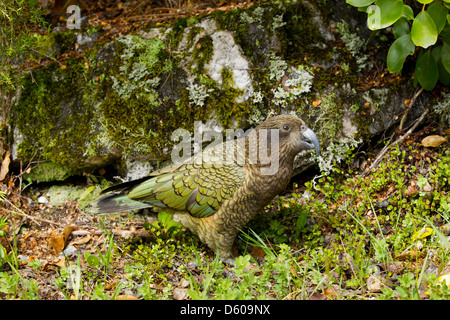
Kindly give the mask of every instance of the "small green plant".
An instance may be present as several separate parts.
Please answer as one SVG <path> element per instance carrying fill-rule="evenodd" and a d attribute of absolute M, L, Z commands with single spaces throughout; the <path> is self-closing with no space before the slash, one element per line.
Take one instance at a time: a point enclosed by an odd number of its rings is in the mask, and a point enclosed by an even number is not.
<path fill-rule="evenodd" d="M 416 61 L 415 72 L 415 80 L 426 90 L 433 90 L 438 80 L 445 85 L 450 85 L 450 19 L 448 13 L 450 6 L 450 0 L 417 0 L 423 8 L 415 15 L 413 9 L 402 0 L 346 0 L 347 4 L 357 7 L 359 11 L 367 12 L 367 23 L 370 30 L 379 30 L 392 26 L 392 30 L 395 40 L 390 47 L 387 57 L 387 66 L 390 72 L 394 73 L 402 70 L 405 59 L 416 52 L 416 47 L 420 48 Z"/>
<path fill-rule="evenodd" d="M 6 248 L 0 245 L 0 270 L 9 268 L 9 272 L 0 272 L 0 298 L 6 297 L 4 298 L 10 299 L 19 297 L 26 300 L 37 299 L 39 298 L 39 287 L 35 279 L 26 279 L 20 274 L 19 267 L 19 263 L 17 241 L 15 233 L 9 252 L 7 252 Z M 0 227 L 8 224 L 6 219 L 2 217 L 0 220 Z"/>
<path fill-rule="evenodd" d="M 156 235 L 157 236 L 159 236 L 163 234 L 161 233 L 165 233 L 170 236 L 175 236 L 181 231 L 180 226 L 181 228 L 181 225 L 172 219 L 172 215 L 169 213 L 163 211 L 158 213 L 158 220 L 156 224 L 146 224 L 146 227 L 151 230 L 155 231 Z"/>
<path fill-rule="evenodd" d="M 8 221 L 6 217 L 0 217 L 0 237 L 2 237 L 6 236 L 6 231 L 4 230 L 8 225 Z"/>
<path fill-rule="evenodd" d="M 203 282 L 202 280 L 201 286 L 199 286 L 192 275 L 190 275 L 190 283 L 191 289 L 187 291 L 191 298 L 195 300 L 205 300 L 209 298 L 208 292 L 215 276 L 218 270 L 220 262 L 217 254 L 215 258 L 212 263 L 208 263 L 205 271 L 204 272 L 205 276 Z M 198 262 L 200 262 L 200 259 L 197 253 L 195 252 Z"/>
<path fill-rule="evenodd" d="M 103 254 L 97 247 L 96 249 L 99 256 L 95 256 L 86 252 L 85 255 L 86 262 L 93 268 L 99 268 L 101 265 L 104 269 L 104 274 L 106 278 L 110 269 L 114 251 L 115 247 L 114 238 L 114 234 L 106 228 L 104 220 L 100 219 L 99 227 L 106 233 L 107 237 L 104 243 L 104 247 L 105 249 Z"/>
<path fill-rule="evenodd" d="M 416 284 L 415 277 L 413 273 L 406 273 L 397 278 L 399 282 L 399 285 L 396 289 L 396 291 L 401 298 L 404 299 L 413 300 L 411 299 L 417 300 L 419 299 L 419 295 L 417 287 L 415 286 Z"/>

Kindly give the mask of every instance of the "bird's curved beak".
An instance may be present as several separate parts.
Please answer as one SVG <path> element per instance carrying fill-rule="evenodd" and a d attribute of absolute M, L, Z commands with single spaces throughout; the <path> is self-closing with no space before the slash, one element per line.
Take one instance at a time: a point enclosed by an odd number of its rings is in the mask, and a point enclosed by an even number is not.
<path fill-rule="evenodd" d="M 304 141 L 306 145 L 310 147 L 310 149 L 315 149 L 316 151 L 316 155 L 319 155 L 320 145 L 319 141 L 316 135 L 312 130 L 308 128 L 307 130 L 303 132 L 303 141 Z"/>

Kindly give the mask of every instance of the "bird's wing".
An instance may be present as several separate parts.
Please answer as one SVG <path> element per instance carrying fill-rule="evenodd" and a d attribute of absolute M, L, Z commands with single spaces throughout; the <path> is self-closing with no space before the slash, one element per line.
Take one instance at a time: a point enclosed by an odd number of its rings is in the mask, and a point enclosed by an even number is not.
<path fill-rule="evenodd" d="M 156 176 L 141 183 L 129 190 L 127 195 L 130 199 L 148 203 L 152 205 L 169 208 L 178 211 L 185 211 L 196 217 L 207 217 L 213 214 L 221 205 L 225 200 L 232 196 L 237 189 L 242 185 L 245 178 L 246 172 L 243 166 L 240 166 L 235 163 L 226 163 L 206 162 L 198 163 L 193 162 L 180 165 L 166 167 L 151 174 Z"/>

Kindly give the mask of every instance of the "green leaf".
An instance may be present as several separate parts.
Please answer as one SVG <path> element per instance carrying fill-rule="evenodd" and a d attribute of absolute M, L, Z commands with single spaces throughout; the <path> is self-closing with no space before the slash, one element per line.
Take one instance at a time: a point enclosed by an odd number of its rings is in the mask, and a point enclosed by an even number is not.
<path fill-rule="evenodd" d="M 404 5 L 402 0 L 377 0 L 374 5 L 369 6 L 367 10 L 368 16 L 367 22 L 370 30 L 376 30 L 388 27 L 397 21 L 401 17 L 403 10 Z"/>
<path fill-rule="evenodd" d="M 421 86 L 426 90 L 432 90 L 435 86 L 437 82 L 438 78 L 438 69 L 437 64 L 430 50 L 426 52 L 426 53 L 419 57 L 416 63 L 415 76 Z"/>
<path fill-rule="evenodd" d="M 438 35 L 441 32 L 444 27 L 446 23 L 448 10 L 441 2 L 435 2 L 431 4 L 427 8 L 426 12 L 430 15 L 434 22 L 436 26 Z"/>
<path fill-rule="evenodd" d="M 421 11 L 416 17 L 412 25 L 411 34 L 411 38 L 415 45 L 420 47 L 427 48 L 432 45 L 436 43 L 437 39 L 437 29 L 435 24 L 433 20 L 429 14 L 425 11 Z"/>
<path fill-rule="evenodd" d="M 449 55 L 450 55 L 449 53 L 442 55 L 442 51 L 443 45 L 442 45 L 435 47 L 431 53 L 433 56 L 434 60 L 436 60 L 438 66 L 439 80 L 443 84 L 447 86 L 450 85 L 450 73 L 445 69 L 443 64 L 442 63 L 442 59 Z"/>
<path fill-rule="evenodd" d="M 407 5 L 404 5 L 402 13 L 402 17 L 403 17 L 408 20 L 413 20 L 414 18 L 414 13 L 411 7 Z"/>
<path fill-rule="evenodd" d="M 432 228 L 438 236 L 439 239 L 443 248 L 450 249 L 450 243 L 446 236 L 440 231 L 439 230 L 429 219 L 425 217 L 423 220 L 421 217 L 421 220 L 426 221 Z"/>
<path fill-rule="evenodd" d="M 86 251 L 84 254 L 85 260 L 89 265 L 90 267 L 95 268 L 99 266 L 100 265 L 100 261 L 98 257 L 94 255 L 93 255 Z"/>
<path fill-rule="evenodd" d="M 441 55 L 440 55 L 443 66 L 446 70 L 446 71 L 450 73 L 450 45 L 446 43 L 444 43 L 441 51 Z"/>
<path fill-rule="evenodd" d="M 439 36 L 442 40 L 442 41 L 447 43 L 450 44 L 450 25 L 448 22 L 444 27 L 439 35 Z"/>
<path fill-rule="evenodd" d="M 410 33 L 410 28 L 408 23 L 406 19 L 405 18 L 401 18 L 394 24 L 393 29 L 393 33 L 396 39 L 400 38 L 400 37 Z"/>
<path fill-rule="evenodd" d="M 418 2 L 424 4 L 428 4 L 434 1 L 435 0 L 417 0 Z"/>
<path fill-rule="evenodd" d="M 373 0 L 346 0 L 346 3 L 356 7 L 364 7 L 369 5 L 373 3 L 375 1 Z"/>
<path fill-rule="evenodd" d="M 432 49 L 432 54 L 436 62 L 437 62 L 441 59 L 440 54 L 441 56 L 441 50 L 443 46 L 444 45 L 440 45 L 435 47 Z"/>
<path fill-rule="evenodd" d="M 441 83 L 447 86 L 450 86 L 450 74 L 444 67 L 441 60 L 439 60 L 438 63 L 438 70 L 439 76 L 438 78 Z"/>
<path fill-rule="evenodd" d="M 414 241 L 425 238 L 433 234 L 433 229 L 428 227 L 423 227 L 423 228 L 415 232 L 412 236 L 412 241 Z"/>
<path fill-rule="evenodd" d="M 409 296 L 409 290 L 405 289 L 407 288 L 401 287 L 396 287 L 396 291 L 400 297 L 401 296 L 403 298 L 408 298 Z"/>
<path fill-rule="evenodd" d="M 388 52 L 387 59 L 387 64 L 389 71 L 393 73 L 401 70 L 404 62 L 407 56 L 414 54 L 415 46 L 411 39 L 410 33 L 402 36 L 396 40 L 394 42 L 391 46 Z"/>

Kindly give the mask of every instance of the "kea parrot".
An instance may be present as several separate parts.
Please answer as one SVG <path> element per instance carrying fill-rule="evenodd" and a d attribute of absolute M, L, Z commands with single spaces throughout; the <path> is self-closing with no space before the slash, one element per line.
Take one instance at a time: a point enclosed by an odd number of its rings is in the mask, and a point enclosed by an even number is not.
<path fill-rule="evenodd" d="M 157 211 L 165 211 L 172 214 L 173 220 L 188 228 L 199 237 L 201 241 L 219 253 L 219 258 L 223 261 L 233 261 L 232 246 L 235 238 L 240 230 L 277 195 L 284 190 L 292 177 L 294 160 L 297 154 L 304 150 L 313 149 L 319 154 L 319 141 L 315 133 L 298 117 L 291 115 L 278 115 L 268 119 L 238 139 L 230 139 L 205 149 L 180 163 L 176 163 L 153 172 L 149 176 L 110 187 L 103 191 L 103 195 L 92 203 L 90 211 L 94 213 L 106 213 L 130 211 L 150 207 Z"/>

